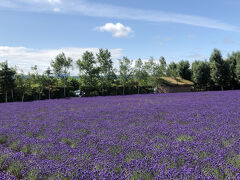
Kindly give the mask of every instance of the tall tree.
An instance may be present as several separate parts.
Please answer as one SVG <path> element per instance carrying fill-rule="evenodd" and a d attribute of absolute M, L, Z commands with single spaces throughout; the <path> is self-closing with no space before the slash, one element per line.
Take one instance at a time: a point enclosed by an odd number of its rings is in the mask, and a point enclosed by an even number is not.
<path fill-rule="evenodd" d="M 44 79 L 44 75 L 41 75 L 39 74 L 37 65 L 36 65 L 32 67 L 31 68 L 33 72 L 30 75 L 29 73 L 29 77 L 31 80 L 31 86 L 34 92 L 36 92 L 38 94 L 38 98 L 36 99 L 40 100 L 42 95 L 44 95 L 44 90 L 45 86 L 44 81 L 45 83 Z"/>
<path fill-rule="evenodd" d="M 147 73 L 148 74 L 148 78 L 147 82 L 148 80 L 148 85 L 150 86 L 154 86 L 155 82 L 154 75 L 156 71 L 156 64 L 153 57 L 150 57 L 150 59 L 147 59 L 149 60 L 145 62 L 143 68 Z"/>
<path fill-rule="evenodd" d="M 166 72 L 167 76 L 169 76 L 175 78 L 178 76 L 177 65 L 175 62 L 172 62 L 168 65 L 167 70 L 167 74 Z"/>
<path fill-rule="evenodd" d="M 164 57 L 160 57 L 159 61 L 160 67 L 161 70 L 163 75 L 166 76 L 167 66 L 167 65 L 166 61 Z"/>
<path fill-rule="evenodd" d="M 97 58 L 97 62 L 99 63 L 100 67 L 100 73 L 102 76 L 106 76 L 110 73 L 112 72 L 113 68 L 113 62 L 111 58 L 111 52 L 110 52 L 106 49 L 107 50 L 99 49 L 99 52 L 96 54 Z"/>
<path fill-rule="evenodd" d="M 57 55 L 55 59 L 56 60 L 52 60 L 51 65 L 54 71 L 55 75 L 63 80 L 64 86 L 64 97 L 66 97 L 66 81 L 68 77 L 70 74 L 69 70 L 72 66 L 72 64 L 73 60 L 69 57 L 66 57 L 64 53 L 60 53 L 62 54 Z"/>
<path fill-rule="evenodd" d="M 206 87 L 208 84 L 210 80 L 210 67 L 209 63 L 205 61 L 206 62 L 202 61 L 194 61 L 192 64 L 192 70 L 191 68 L 192 74 L 192 79 L 195 84 L 198 88 L 206 88 Z"/>
<path fill-rule="evenodd" d="M 155 87 L 157 87 L 162 83 L 159 80 L 160 77 L 165 76 L 166 76 L 166 67 L 167 65 L 164 57 L 160 57 L 159 61 L 157 64 L 156 62 L 153 70 L 153 76 L 152 74 L 153 80 L 152 79 L 153 84 L 151 84 Z"/>
<path fill-rule="evenodd" d="M 5 62 L 1 63 L 0 64 L 0 89 L 4 92 L 5 96 L 5 102 L 8 102 L 8 92 L 12 90 L 14 87 L 14 77 L 16 73 L 14 69 L 13 68 L 9 68 L 8 63 L 6 60 Z"/>
<path fill-rule="evenodd" d="M 237 63 L 236 66 L 236 70 L 235 70 L 238 82 L 240 82 L 240 63 Z"/>
<path fill-rule="evenodd" d="M 88 51 L 84 52 L 81 59 L 77 60 L 77 65 L 79 70 L 80 78 L 82 79 L 84 86 L 91 87 L 97 87 L 99 83 L 99 75 L 100 69 L 97 65 L 97 62 L 95 57 L 93 53 Z"/>
<path fill-rule="evenodd" d="M 140 58 L 135 62 L 134 71 L 134 75 L 137 82 L 138 88 L 138 95 L 140 92 L 140 87 L 145 85 L 147 84 L 148 74 L 144 68 L 142 60 Z"/>
<path fill-rule="evenodd" d="M 123 57 L 123 58 L 119 60 L 119 76 L 120 82 L 123 88 L 123 95 L 125 94 L 125 90 L 126 86 L 132 75 L 132 71 L 131 64 L 132 66 L 132 61 L 126 57 Z"/>
<path fill-rule="evenodd" d="M 46 71 L 45 69 L 44 76 L 45 74 L 44 79 L 45 90 L 46 88 L 48 91 L 48 99 L 51 99 L 51 91 L 52 93 L 55 89 L 56 90 L 54 86 L 55 82 L 55 80 L 53 76 L 51 75 L 53 74 L 49 66 Z"/>
<path fill-rule="evenodd" d="M 151 59 L 147 59 L 149 60 L 144 63 L 144 68 L 150 76 L 152 76 L 154 72 L 154 69 L 156 65 L 154 61 L 154 58 L 152 57 L 149 58 Z"/>
<path fill-rule="evenodd" d="M 23 71 L 22 70 L 20 74 L 19 72 L 16 76 L 16 84 L 18 92 L 20 92 L 21 96 L 21 101 L 24 102 L 25 95 L 32 95 L 31 81 L 30 78 L 24 75 Z"/>
<path fill-rule="evenodd" d="M 228 57 L 226 61 L 228 63 L 229 67 L 230 85 L 232 88 L 233 89 L 237 87 L 239 83 L 238 81 L 240 80 L 240 71 L 239 67 L 240 63 L 240 52 L 238 51 L 239 52 L 234 52 L 230 55 Z"/>
<path fill-rule="evenodd" d="M 239 85 L 240 81 L 240 52 L 236 52 L 234 55 L 235 61 L 236 59 L 236 64 L 235 71 L 236 79 L 238 82 Z"/>
<path fill-rule="evenodd" d="M 114 73 L 115 75 L 113 68 L 113 62 L 111 58 L 111 53 L 107 50 L 99 49 L 99 51 L 96 55 L 97 57 L 97 61 L 100 67 L 100 83 L 102 95 L 104 95 L 104 88 L 109 88 L 114 81 Z"/>
<path fill-rule="evenodd" d="M 177 64 L 177 72 L 180 77 L 184 79 L 191 80 L 191 74 L 189 61 L 186 60 L 186 61 L 183 60 L 181 61 Z"/>
<path fill-rule="evenodd" d="M 225 85 L 229 82 L 229 67 L 227 63 L 223 60 L 221 53 L 218 49 L 214 49 L 213 53 L 211 55 L 210 60 L 210 64 L 211 70 L 210 72 L 211 78 L 215 85 L 220 86 L 221 88 L 221 90 L 223 90 Z"/>

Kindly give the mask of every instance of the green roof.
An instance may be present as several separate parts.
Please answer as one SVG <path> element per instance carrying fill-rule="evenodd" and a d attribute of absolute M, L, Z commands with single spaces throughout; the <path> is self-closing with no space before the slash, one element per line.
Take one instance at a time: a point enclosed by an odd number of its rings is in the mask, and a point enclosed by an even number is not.
<path fill-rule="evenodd" d="M 161 85 L 174 86 L 190 86 L 194 85 L 194 83 L 188 80 L 184 79 L 180 77 L 172 78 L 174 77 L 160 77 L 159 79 L 161 83 Z"/>

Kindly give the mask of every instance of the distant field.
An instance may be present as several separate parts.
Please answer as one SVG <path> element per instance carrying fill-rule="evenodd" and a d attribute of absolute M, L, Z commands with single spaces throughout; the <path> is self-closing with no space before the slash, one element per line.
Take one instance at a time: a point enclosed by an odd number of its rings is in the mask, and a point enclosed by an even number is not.
<path fill-rule="evenodd" d="M 39 101 L 24 103 L 18 103 L 0 104 L 0 179 L 105 179 L 195 179 L 240 179 L 240 91 L 223 92 L 184 93 L 172 94 L 119 96 L 112 97 L 75 98 L 59 100 Z"/>

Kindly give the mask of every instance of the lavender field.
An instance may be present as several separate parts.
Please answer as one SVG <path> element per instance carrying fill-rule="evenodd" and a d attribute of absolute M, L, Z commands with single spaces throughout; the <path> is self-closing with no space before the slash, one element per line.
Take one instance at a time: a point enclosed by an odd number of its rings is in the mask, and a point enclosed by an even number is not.
<path fill-rule="evenodd" d="M 0 179 L 155 179 L 240 179 L 240 91 L 229 91 L 227 92 L 214 92 L 140 95 L 107 97 L 79 98 L 19 103 L 0 104 Z"/>

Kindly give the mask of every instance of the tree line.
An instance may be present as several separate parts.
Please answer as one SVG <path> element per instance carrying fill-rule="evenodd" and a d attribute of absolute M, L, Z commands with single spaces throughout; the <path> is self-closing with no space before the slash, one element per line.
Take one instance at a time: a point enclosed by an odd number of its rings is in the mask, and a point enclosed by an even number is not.
<path fill-rule="evenodd" d="M 204 61 L 196 60 L 190 64 L 188 60 L 182 60 L 177 63 L 173 62 L 167 64 L 165 58 L 161 56 L 157 62 L 152 57 L 146 61 L 140 59 L 134 60 L 124 57 L 119 60 L 119 68 L 115 70 L 110 51 L 106 49 L 100 49 L 96 55 L 88 51 L 84 52 L 81 58 L 76 61 L 76 65 L 79 71 L 79 76 L 76 77 L 70 76 L 70 71 L 74 66 L 73 59 L 62 53 L 56 56 L 44 73 L 40 74 L 36 65 L 32 67 L 32 72 L 24 75 L 23 71 L 17 72 L 16 67 L 9 67 L 7 61 L 0 63 L 0 102 L 17 101 L 25 101 L 69 97 L 76 96 L 76 91 L 85 96 L 112 95 L 149 93 L 153 92 L 153 88 L 162 84 L 158 77 L 166 76 L 175 78 L 180 77 L 194 82 L 193 90 L 197 91 L 202 90 L 213 90 L 236 89 L 240 89 L 240 52 L 233 52 L 224 60 L 219 49 L 214 49 L 209 59 Z"/>

